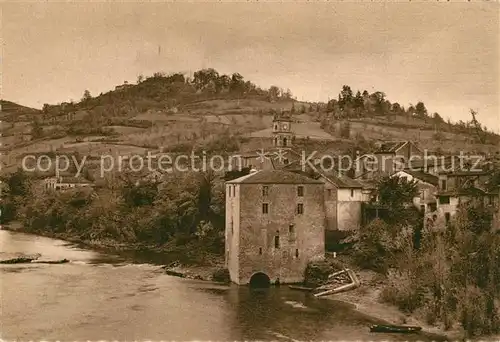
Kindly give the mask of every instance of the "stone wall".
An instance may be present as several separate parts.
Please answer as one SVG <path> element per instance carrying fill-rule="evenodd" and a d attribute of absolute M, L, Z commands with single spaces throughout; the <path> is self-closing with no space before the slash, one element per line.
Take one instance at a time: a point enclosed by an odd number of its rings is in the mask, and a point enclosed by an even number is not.
<path fill-rule="evenodd" d="M 239 264 L 238 277 L 232 276 L 232 280 L 239 284 L 248 284 L 252 275 L 258 272 L 267 274 L 272 282 L 289 283 L 302 282 L 304 278 L 304 273 L 309 261 L 323 259 L 325 250 L 324 239 L 325 222 L 324 197 L 324 184 L 304 184 L 304 197 L 297 196 L 297 184 L 269 184 L 268 196 L 264 197 L 262 191 L 262 185 L 256 184 L 240 184 L 240 244 L 238 260 Z M 302 203 L 304 207 L 304 214 L 297 215 L 297 203 Z M 268 214 L 262 214 L 262 203 L 268 203 Z M 275 236 L 279 236 L 279 248 L 275 247 Z M 292 223 L 294 228 L 289 229 Z"/>

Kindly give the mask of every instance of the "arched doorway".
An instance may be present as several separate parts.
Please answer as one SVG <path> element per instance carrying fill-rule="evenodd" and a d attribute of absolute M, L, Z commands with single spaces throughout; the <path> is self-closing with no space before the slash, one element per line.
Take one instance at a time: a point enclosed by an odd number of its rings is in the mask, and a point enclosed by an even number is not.
<path fill-rule="evenodd" d="M 249 284 L 251 288 L 265 288 L 270 287 L 270 279 L 265 273 L 259 272 L 254 274 L 253 274 L 250 280 Z"/>

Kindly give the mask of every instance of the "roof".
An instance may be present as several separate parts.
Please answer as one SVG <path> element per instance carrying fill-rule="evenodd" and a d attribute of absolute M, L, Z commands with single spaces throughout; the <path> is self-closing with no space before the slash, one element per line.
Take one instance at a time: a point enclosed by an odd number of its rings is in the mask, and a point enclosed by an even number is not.
<path fill-rule="evenodd" d="M 364 186 L 363 184 L 356 180 L 346 176 L 340 175 L 342 176 L 331 174 L 326 174 L 323 176 L 333 184 L 339 188 L 363 188 Z"/>
<path fill-rule="evenodd" d="M 273 120 L 273 122 L 280 121 L 292 121 L 292 118 L 290 114 L 282 113 L 280 114 L 278 114 L 274 115 Z"/>
<path fill-rule="evenodd" d="M 465 188 L 455 189 L 447 191 L 443 191 L 438 193 L 438 196 L 458 196 L 463 195 L 467 196 L 468 195 L 472 196 L 477 195 L 484 195 L 488 193 L 485 191 L 476 187 L 468 187 L 470 188 Z"/>
<path fill-rule="evenodd" d="M 375 153 L 392 153 L 397 151 L 409 142 L 407 141 L 399 141 L 395 142 L 387 142 L 383 143 L 380 147 Z"/>
<path fill-rule="evenodd" d="M 262 170 L 255 172 L 227 182 L 228 183 L 251 184 L 323 184 L 323 182 L 319 180 L 316 180 L 294 172 L 285 171 L 281 170 Z"/>
<path fill-rule="evenodd" d="M 60 179 L 60 183 L 73 184 L 88 184 L 92 183 L 92 182 L 80 177 L 61 177 Z"/>
<path fill-rule="evenodd" d="M 408 144 L 411 144 L 418 149 L 419 148 L 415 146 L 415 144 L 410 141 L 395 141 L 391 142 L 384 142 L 377 151 L 373 152 L 376 153 L 394 153 L 396 152 L 403 147 Z"/>
<path fill-rule="evenodd" d="M 401 171 L 403 172 L 412 176 L 412 177 L 427 183 L 437 186 L 439 183 L 439 178 L 436 176 L 422 171 L 406 170 Z"/>

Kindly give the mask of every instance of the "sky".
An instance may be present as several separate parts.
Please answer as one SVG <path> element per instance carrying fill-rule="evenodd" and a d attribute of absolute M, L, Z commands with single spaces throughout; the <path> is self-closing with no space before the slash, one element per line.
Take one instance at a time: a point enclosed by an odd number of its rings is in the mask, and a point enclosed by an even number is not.
<path fill-rule="evenodd" d="M 423 101 L 430 113 L 437 112 L 453 121 L 470 120 L 469 107 L 478 111 L 478 119 L 491 130 L 500 132 L 500 68 L 500 7 L 494 2 L 388 2 L 238 2 L 121 2 L 47 2 L 38 3 L 2 2 L 1 30 L 2 40 L 2 98 L 39 109 L 45 103 L 58 103 L 71 100 L 78 101 L 86 88 L 94 95 L 111 90 L 125 81 L 135 82 L 139 74 L 148 76 L 156 72 L 193 72 L 202 68 L 214 67 L 220 73 L 240 73 L 247 79 L 264 88 L 274 85 L 291 89 L 298 100 L 323 101 L 336 97 L 345 83 L 354 90 L 383 91 L 389 100 L 407 106 Z"/>

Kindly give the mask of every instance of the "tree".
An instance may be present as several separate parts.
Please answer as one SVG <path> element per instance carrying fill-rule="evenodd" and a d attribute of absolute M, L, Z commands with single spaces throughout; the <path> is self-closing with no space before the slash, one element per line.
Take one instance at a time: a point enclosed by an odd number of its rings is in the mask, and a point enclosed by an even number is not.
<path fill-rule="evenodd" d="M 413 198 L 417 196 L 418 192 L 418 182 L 414 180 L 410 181 L 400 177 L 396 176 L 391 177 L 389 176 L 383 176 L 378 182 L 377 186 L 379 197 L 380 202 L 393 208 L 402 208 L 406 204 L 412 203 Z"/>
<path fill-rule="evenodd" d="M 85 90 L 82 98 L 82 102 L 85 102 L 91 99 L 92 97 L 89 90 Z"/>
<path fill-rule="evenodd" d="M 423 102 L 418 102 L 415 108 L 415 113 L 418 117 L 422 117 L 422 118 L 427 116 L 427 110 Z"/>
<path fill-rule="evenodd" d="M 245 89 L 244 84 L 243 76 L 241 74 L 237 73 L 233 73 L 233 74 L 231 77 L 230 87 L 230 91 L 238 93 L 243 93 Z"/>
<path fill-rule="evenodd" d="M 362 96 L 359 90 L 356 93 L 353 103 L 355 109 L 363 109 L 364 107 L 364 101 Z"/>
<path fill-rule="evenodd" d="M 137 84 L 139 84 L 143 82 L 144 78 L 144 77 L 141 73 L 139 76 L 138 74 L 137 80 Z"/>
<path fill-rule="evenodd" d="M 205 87 L 210 83 L 217 84 L 217 79 L 218 81 L 219 76 L 218 72 L 212 68 L 208 68 L 210 69 L 203 69 L 195 72 L 193 76 L 193 82 L 195 86 L 195 88 L 199 90 L 204 88 Z"/>
<path fill-rule="evenodd" d="M 43 135 L 43 129 L 37 117 L 33 122 L 32 125 L 31 134 L 33 139 L 41 138 Z"/>
<path fill-rule="evenodd" d="M 269 94 L 269 100 L 272 102 L 276 101 L 279 97 L 279 89 L 278 87 L 273 85 L 273 86 L 270 87 L 268 92 Z"/>

